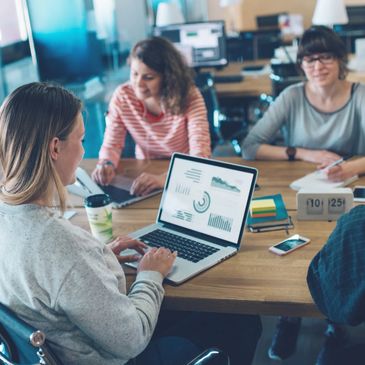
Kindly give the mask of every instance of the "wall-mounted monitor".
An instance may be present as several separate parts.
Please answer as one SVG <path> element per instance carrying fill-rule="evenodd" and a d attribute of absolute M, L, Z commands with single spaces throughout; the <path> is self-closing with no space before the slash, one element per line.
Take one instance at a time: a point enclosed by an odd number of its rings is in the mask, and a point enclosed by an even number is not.
<path fill-rule="evenodd" d="M 155 27 L 153 32 L 155 36 L 160 36 L 168 39 L 182 52 L 186 59 L 190 67 L 219 67 L 226 66 L 228 63 L 226 47 L 226 37 L 224 23 L 223 21 L 209 21 L 207 22 L 200 22 L 177 24 L 160 27 Z"/>

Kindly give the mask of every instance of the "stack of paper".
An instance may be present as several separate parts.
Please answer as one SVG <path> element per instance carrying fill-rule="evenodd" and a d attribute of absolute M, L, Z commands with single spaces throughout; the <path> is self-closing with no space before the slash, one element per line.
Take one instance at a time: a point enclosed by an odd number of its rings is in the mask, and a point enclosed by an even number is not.
<path fill-rule="evenodd" d="M 262 199 L 258 200 L 252 200 L 250 207 L 250 213 L 252 218 L 256 218 L 271 217 L 276 216 L 276 207 L 274 199 Z"/>

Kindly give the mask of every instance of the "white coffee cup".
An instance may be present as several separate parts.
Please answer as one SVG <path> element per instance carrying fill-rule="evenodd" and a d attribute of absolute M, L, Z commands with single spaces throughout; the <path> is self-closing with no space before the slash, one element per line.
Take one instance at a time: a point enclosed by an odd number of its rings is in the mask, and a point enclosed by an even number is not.
<path fill-rule="evenodd" d="M 91 195 L 85 198 L 84 203 L 87 214 L 90 227 L 93 236 L 103 243 L 107 243 L 109 241 L 113 238 L 112 219 L 112 208 L 110 196 L 106 194 L 94 194 L 96 195 Z"/>

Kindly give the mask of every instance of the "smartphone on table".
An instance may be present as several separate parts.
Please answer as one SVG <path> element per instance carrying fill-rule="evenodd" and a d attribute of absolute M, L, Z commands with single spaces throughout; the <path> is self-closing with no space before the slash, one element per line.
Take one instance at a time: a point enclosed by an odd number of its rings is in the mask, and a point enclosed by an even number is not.
<path fill-rule="evenodd" d="M 353 191 L 354 197 L 354 201 L 357 202 L 365 202 L 365 186 L 355 186 Z"/>
<path fill-rule="evenodd" d="M 282 241 L 277 244 L 270 247 L 269 250 L 270 251 L 278 255 L 285 255 L 309 243 L 310 239 L 304 237 L 299 235 L 300 234 L 296 234 Z"/>

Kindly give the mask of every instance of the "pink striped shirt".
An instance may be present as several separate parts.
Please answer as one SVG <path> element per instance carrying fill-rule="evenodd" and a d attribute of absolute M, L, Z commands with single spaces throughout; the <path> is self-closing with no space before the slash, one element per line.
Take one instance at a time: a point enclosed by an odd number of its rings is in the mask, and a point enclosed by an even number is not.
<path fill-rule="evenodd" d="M 192 87 L 190 102 L 185 114 L 173 115 L 167 112 L 159 116 L 155 116 L 148 112 L 143 103 L 136 96 L 130 84 L 126 83 L 116 89 L 109 105 L 109 111 L 103 143 L 98 158 L 112 161 L 117 167 L 124 145 L 127 131 L 130 133 L 136 144 L 136 159 L 160 159 L 169 158 L 174 151 L 204 157 L 209 157 L 211 153 L 209 128 L 205 104 L 201 94 L 196 87 Z"/>

